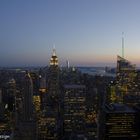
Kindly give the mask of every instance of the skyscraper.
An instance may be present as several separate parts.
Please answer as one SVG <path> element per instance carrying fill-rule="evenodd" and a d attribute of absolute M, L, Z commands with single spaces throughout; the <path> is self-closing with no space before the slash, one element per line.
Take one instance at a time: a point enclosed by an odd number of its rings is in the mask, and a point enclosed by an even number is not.
<path fill-rule="evenodd" d="M 81 139 L 79 140 L 85 139 L 86 135 L 85 137 L 86 132 L 85 127 L 85 118 L 86 104 L 85 100 L 86 96 L 85 86 L 83 85 L 64 85 L 64 135 L 66 140 L 68 139 L 72 140 L 73 139 L 77 139 L 75 140 Z"/>
<path fill-rule="evenodd" d="M 101 122 L 100 123 L 99 136 L 99 140 L 118 140 L 116 139 L 123 140 L 139 140 L 140 137 L 139 132 L 140 127 L 139 126 L 139 117 L 137 116 L 139 113 L 138 111 L 133 108 L 126 106 L 128 105 L 118 104 L 113 104 L 111 105 L 105 105 L 102 110 L 102 112 L 100 118 Z"/>
<path fill-rule="evenodd" d="M 47 88 L 46 101 L 46 105 L 44 114 L 42 118 L 42 122 L 39 122 L 45 125 L 40 125 L 40 129 L 41 127 L 39 134 L 40 132 L 40 139 L 53 140 L 58 140 L 60 136 L 60 124 L 61 126 L 60 117 L 60 100 L 59 83 L 59 74 L 58 59 L 56 55 L 56 53 L 55 49 L 53 49 L 53 53 L 50 60 L 50 65 L 47 77 Z"/>
<path fill-rule="evenodd" d="M 122 103 L 128 104 L 130 105 L 134 105 L 140 102 L 139 100 L 140 98 L 139 86 L 140 87 L 138 80 L 139 82 L 139 74 L 137 70 L 136 71 L 136 66 L 132 64 L 127 60 L 126 59 L 119 56 L 117 56 L 117 71 L 116 80 L 112 83 L 111 83 L 110 87 L 111 93 L 111 97 L 110 95 L 111 102 Z"/>
<path fill-rule="evenodd" d="M 34 114 L 33 109 L 34 111 L 33 104 L 33 85 L 31 77 L 29 73 L 27 71 L 26 73 L 23 80 L 23 87 L 22 100 L 23 98 L 22 105 L 22 113 L 18 113 L 19 117 L 16 118 L 20 120 L 17 121 L 16 128 L 14 134 L 14 139 L 17 140 L 21 139 L 22 140 L 36 140 L 37 136 L 36 138 L 36 123 L 34 119 Z"/>
<path fill-rule="evenodd" d="M 67 59 L 66 64 L 66 68 L 69 69 L 70 67 L 69 61 Z"/>
<path fill-rule="evenodd" d="M 33 119 L 33 85 L 31 77 L 29 73 L 26 73 L 25 76 L 24 86 L 23 97 L 23 120 L 25 121 L 29 121 Z"/>
<path fill-rule="evenodd" d="M 41 109 L 44 109 L 46 105 L 46 94 L 47 90 L 46 85 L 46 76 L 42 74 L 40 74 L 39 77 L 39 84 L 40 82 L 39 87 L 40 98 L 41 104 Z"/>

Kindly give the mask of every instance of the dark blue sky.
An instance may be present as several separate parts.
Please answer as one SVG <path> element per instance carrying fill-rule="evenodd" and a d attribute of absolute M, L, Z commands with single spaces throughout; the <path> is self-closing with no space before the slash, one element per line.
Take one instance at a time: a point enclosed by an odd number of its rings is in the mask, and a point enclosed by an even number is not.
<path fill-rule="evenodd" d="M 0 3 L 0 66 L 39 65 L 47 65 L 52 52 L 53 44 L 55 44 L 60 63 L 60 64 L 64 65 L 66 60 L 68 59 L 71 65 L 85 65 L 89 66 L 106 65 L 112 65 L 116 63 L 116 55 L 121 53 L 121 33 L 124 32 L 125 34 L 125 57 L 140 66 L 139 60 L 140 60 L 139 54 L 140 50 L 140 0 L 1 0 Z"/>

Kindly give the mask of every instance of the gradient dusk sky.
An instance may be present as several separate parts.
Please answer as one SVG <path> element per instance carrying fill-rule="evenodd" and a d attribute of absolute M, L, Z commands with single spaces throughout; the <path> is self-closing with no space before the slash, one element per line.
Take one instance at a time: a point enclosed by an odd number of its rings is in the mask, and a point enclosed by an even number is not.
<path fill-rule="evenodd" d="M 56 49 L 60 64 L 65 65 L 65 61 L 68 60 L 70 61 L 70 65 L 79 66 L 106 66 L 104 65 L 112 66 L 116 64 L 116 58 L 117 54 L 121 54 L 121 44 L 122 32 L 124 32 L 125 44 L 125 57 L 133 63 L 135 63 L 140 67 L 140 0 L 0 0 L 0 66 L 43 66 L 48 65 L 50 57 L 52 53 L 53 44 L 55 44 Z"/>

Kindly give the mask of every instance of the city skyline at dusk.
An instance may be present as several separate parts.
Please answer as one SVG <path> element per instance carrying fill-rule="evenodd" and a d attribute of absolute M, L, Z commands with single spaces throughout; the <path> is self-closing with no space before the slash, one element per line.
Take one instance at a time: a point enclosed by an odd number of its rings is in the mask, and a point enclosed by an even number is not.
<path fill-rule="evenodd" d="M 0 139 L 11 140 L 140 140 L 140 46 L 140 0 L 0 0 Z"/>
<path fill-rule="evenodd" d="M 118 1 L 112 0 L 99 1 L 95 0 L 69 0 L 71 1 L 63 0 L 56 1 L 54 0 L 36 0 L 32 1 L 22 0 L 21 1 L 15 0 L 11 1 L 5 0 L 0 2 L 0 20 L 1 18 L 0 27 L 0 66 L 29 66 L 48 65 L 54 43 L 55 44 L 57 55 L 59 58 L 60 65 L 65 65 L 66 60 L 70 60 L 70 65 L 79 66 L 116 66 L 116 56 L 121 55 L 122 39 L 122 32 L 124 32 L 124 36 L 125 58 L 137 64 L 138 68 L 140 65 L 139 59 L 140 43 L 139 39 L 140 33 L 140 28 L 139 30 L 140 20 L 139 16 L 140 10 L 140 0 L 116 0 Z"/>

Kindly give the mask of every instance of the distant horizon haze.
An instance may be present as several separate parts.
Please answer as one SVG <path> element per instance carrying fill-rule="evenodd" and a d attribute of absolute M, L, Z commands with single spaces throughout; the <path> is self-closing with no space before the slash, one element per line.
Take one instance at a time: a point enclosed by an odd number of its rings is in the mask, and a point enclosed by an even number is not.
<path fill-rule="evenodd" d="M 71 66 L 116 66 L 116 61 L 117 55 L 122 55 L 122 32 L 124 32 L 124 55 L 126 59 L 135 64 L 140 67 L 140 20 L 140 0 L 106 0 L 102 1 L 94 0 L 58 0 L 60 1 L 52 0 L 13 0 L 11 1 L 7 0 L 0 0 L 0 20 L 1 18 L 0 27 L 0 66 L 44 66 L 49 65 L 49 61 L 52 53 L 53 45 L 54 43 L 56 47 L 56 52 L 59 59 L 59 65 L 66 65 L 66 60 L 69 60 Z"/>

